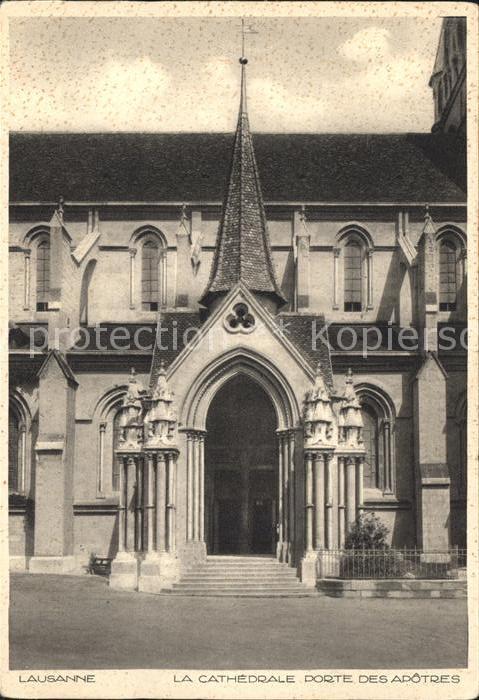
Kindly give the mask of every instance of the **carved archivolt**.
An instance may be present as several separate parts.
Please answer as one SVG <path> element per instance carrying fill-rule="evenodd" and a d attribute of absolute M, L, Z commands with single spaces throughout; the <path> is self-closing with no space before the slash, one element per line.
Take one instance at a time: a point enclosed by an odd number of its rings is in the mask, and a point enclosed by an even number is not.
<path fill-rule="evenodd" d="M 206 425 L 206 417 L 209 406 L 215 394 L 228 380 L 239 374 L 243 374 L 259 384 L 269 396 L 272 402 L 276 413 L 278 431 L 298 426 L 300 419 L 300 412 L 296 398 L 288 383 L 275 366 L 266 358 L 257 353 L 245 348 L 237 348 L 216 359 L 200 373 L 187 394 L 180 411 L 180 424 L 190 428 L 204 430 Z"/>

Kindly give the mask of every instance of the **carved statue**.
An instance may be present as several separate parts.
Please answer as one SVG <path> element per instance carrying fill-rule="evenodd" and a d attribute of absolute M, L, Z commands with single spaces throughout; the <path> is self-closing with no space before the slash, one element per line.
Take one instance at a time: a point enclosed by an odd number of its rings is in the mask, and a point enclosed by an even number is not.
<path fill-rule="evenodd" d="M 329 443 L 333 435 L 333 429 L 334 415 L 332 409 L 330 392 L 326 386 L 322 372 L 321 363 L 318 363 L 313 387 L 305 395 L 304 416 L 305 444 L 309 447 Z"/>

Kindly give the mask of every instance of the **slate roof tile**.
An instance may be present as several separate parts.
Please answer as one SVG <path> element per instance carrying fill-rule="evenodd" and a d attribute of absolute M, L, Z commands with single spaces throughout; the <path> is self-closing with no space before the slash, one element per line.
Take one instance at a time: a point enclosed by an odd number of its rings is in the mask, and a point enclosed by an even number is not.
<path fill-rule="evenodd" d="M 227 292 L 240 281 L 253 292 L 265 293 L 276 299 L 279 305 L 284 305 L 285 300 L 280 291 L 275 277 L 260 184 L 246 107 L 245 68 L 242 64 L 241 77 L 241 98 L 236 132 L 232 151 L 230 171 L 209 282 L 199 302 L 206 305 L 216 296 Z"/>
<path fill-rule="evenodd" d="M 228 178 L 228 168 L 234 137 L 231 133 L 43 133 L 10 133 L 10 202 L 57 202 L 60 194 L 68 201 L 110 202 L 222 202 Z M 349 203 L 374 202 L 466 202 L 466 180 L 465 151 L 453 134 L 391 134 L 259 133 L 254 135 L 256 157 L 265 202 L 301 202 L 305 201 Z"/>

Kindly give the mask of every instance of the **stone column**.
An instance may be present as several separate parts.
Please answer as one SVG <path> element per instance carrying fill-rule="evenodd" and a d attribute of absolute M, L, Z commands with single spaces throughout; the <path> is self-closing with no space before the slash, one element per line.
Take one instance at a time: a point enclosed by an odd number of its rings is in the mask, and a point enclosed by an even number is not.
<path fill-rule="evenodd" d="M 385 471 L 385 482 L 384 486 L 385 490 L 385 493 L 392 493 L 392 488 L 393 478 L 391 470 L 391 446 L 390 423 L 387 419 L 384 422 L 384 449 Z"/>
<path fill-rule="evenodd" d="M 324 495 L 324 457 L 322 453 L 316 452 L 314 456 L 314 482 L 315 524 L 315 549 L 320 550 L 324 549 L 325 500 Z"/>
<path fill-rule="evenodd" d="M 159 553 L 166 551 L 166 485 L 165 462 L 165 455 L 161 452 L 157 455 L 156 486 L 156 548 Z"/>
<path fill-rule="evenodd" d="M 129 249 L 130 259 L 130 282 L 129 299 L 130 309 L 135 309 L 135 263 L 136 249 Z"/>
<path fill-rule="evenodd" d="M 193 541 L 193 534 L 194 510 L 193 505 L 194 489 L 193 485 L 194 473 L 194 440 L 193 433 L 189 432 L 187 434 L 187 541 Z"/>
<path fill-rule="evenodd" d="M 289 430 L 287 438 L 288 444 L 288 460 L 289 482 L 289 519 L 288 554 L 288 560 L 291 564 L 293 558 L 296 554 L 295 539 L 295 473 L 294 455 L 295 449 L 294 432 Z"/>
<path fill-rule="evenodd" d="M 317 471 L 316 466 L 317 454 L 307 449 L 304 456 L 305 505 L 305 553 L 300 564 L 300 573 L 301 581 L 310 587 L 314 587 L 316 583 L 317 552 L 313 548 L 313 525 L 314 519 L 313 515 L 315 508 L 316 485 L 315 484 Z M 313 459 L 315 467 L 313 471 Z"/>
<path fill-rule="evenodd" d="M 146 467 L 145 484 L 146 496 L 145 500 L 146 520 L 146 552 L 151 555 L 154 550 L 154 455 L 150 451 L 146 456 Z"/>
<path fill-rule="evenodd" d="M 112 588 L 121 589 L 135 589 L 138 582 L 138 565 L 134 550 L 135 542 L 134 523 L 135 515 L 135 484 L 136 470 L 135 461 L 132 456 L 120 455 L 119 484 L 118 536 L 118 552 L 112 563 L 109 584 Z"/>
<path fill-rule="evenodd" d="M 168 487 L 167 508 L 167 547 L 170 554 L 176 550 L 176 486 L 176 453 L 170 452 L 167 456 Z"/>
<path fill-rule="evenodd" d="M 283 551 L 284 529 L 284 503 L 283 499 L 284 493 L 284 466 L 282 442 L 283 440 L 281 433 L 278 437 L 278 480 L 279 484 L 278 493 L 278 538 L 276 555 L 278 560 L 282 560 Z"/>
<path fill-rule="evenodd" d="M 126 465 L 126 459 L 120 457 L 118 458 L 120 463 L 119 468 L 119 495 L 118 518 L 118 553 L 122 553 L 125 552 L 126 538 Z"/>
<path fill-rule="evenodd" d="M 159 553 L 157 549 L 158 537 L 157 531 L 158 513 L 158 462 L 156 453 L 152 451 L 146 454 L 145 494 L 146 524 L 146 553 L 143 559 L 140 563 L 140 567 L 138 581 L 138 590 L 145 592 L 157 592 L 161 590 L 160 571 L 160 562 Z"/>
<path fill-rule="evenodd" d="M 204 540 L 204 439 L 205 435 L 204 431 L 194 430 L 187 430 L 187 437 L 187 548 L 191 563 L 204 560 L 206 556 L 206 546 Z"/>
<path fill-rule="evenodd" d="M 99 456 L 98 471 L 97 488 L 98 496 L 103 496 L 104 488 L 104 446 L 106 426 L 106 422 L 101 422 L 99 426 Z"/>
<path fill-rule="evenodd" d="M 333 248 L 334 257 L 333 280 L 333 310 L 339 310 L 339 265 L 340 247 Z"/>
<path fill-rule="evenodd" d="M 126 484 L 126 551 L 133 552 L 135 551 L 136 538 L 135 530 L 136 505 L 136 459 L 133 457 L 127 457 Z"/>
<path fill-rule="evenodd" d="M 338 539 L 339 549 L 344 546 L 346 526 L 345 495 L 345 457 L 337 457 L 338 469 Z"/>
<path fill-rule="evenodd" d="M 205 474 L 204 451 L 204 435 L 201 435 L 200 452 L 199 475 L 199 540 L 204 543 L 205 539 L 205 516 L 204 512 L 205 508 Z"/>
<path fill-rule="evenodd" d="M 373 309 L 373 250 L 368 250 L 367 253 L 367 309 Z"/>
<path fill-rule="evenodd" d="M 356 516 L 356 466 L 354 457 L 347 457 L 346 460 L 346 526 L 348 530 L 354 521 Z"/>
<path fill-rule="evenodd" d="M 281 444 L 283 471 L 283 492 L 282 496 L 283 510 L 283 534 L 282 561 L 285 562 L 289 561 L 289 478 L 289 466 L 288 445 L 287 434 L 283 433 L 280 438 Z"/>
<path fill-rule="evenodd" d="M 305 544 L 307 553 L 311 554 L 313 550 L 313 518 L 314 510 L 313 487 L 313 469 L 312 465 L 313 459 L 313 455 L 310 451 L 305 454 L 305 505 L 306 511 L 305 515 L 306 531 Z"/>
<path fill-rule="evenodd" d="M 334 503 L 333 482 L 333 455 L 330 453 L 326 453 L 325 456 L 326 482 L 326 501 L 325 505 L 326 511 L 326 547 L 329 551 L 334 548 L 333 526 L 333 507 Z"/>
<path fill-rule="evenodd" d="M 193 541 L 199 541 L 200 537 L 200 464 L 201 440 L 200 435 L 196 433 L 194 436 L 194 457 L 193 480 Z"/>
<path fill-rule="evenodd" d="M 362 456 L 357 459 L 356 472 L 356 507 L 358 512 L 363 511 L 363 484 L 364 478 L 363 474 L 364 470 L 364 460 Z"/>
<path fill-rule="evenodd" d="M 30 256 L 31 250 L 25 250 L 24 253 L 24 303 L 23 307 L 25 311 L 29 309 L 30 295 Z"/>
<path fill-rule="evenodd" d="M 143 509 L 142 505 L 143 495 L 143 471 L 141 458 L 137 458 L 136 462 L 135 507 L 135 516 L 134 520 L 135 526 L 135 550 L 139 552 L 143 550 Z"/>

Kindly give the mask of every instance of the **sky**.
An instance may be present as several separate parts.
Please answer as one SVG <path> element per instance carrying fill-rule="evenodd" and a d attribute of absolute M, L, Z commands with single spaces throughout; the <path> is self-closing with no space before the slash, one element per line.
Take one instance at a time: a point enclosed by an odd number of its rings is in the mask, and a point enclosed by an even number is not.
<path fill-rule="evenodd" d="M 12 18 L 10 38 L 10 89 L 9 126 L 14 131 L 232 131 L 235 126 L 239 97 L 239 57 L 241 53 L 241 27 L 239 18 Z M 433 100 L 428 83 L 433 67 L 440 30 L 441 18 L 257 18 L 250 21 L 257 33 L 246 36 L 248 110 L 253 132 L 429 132 L 433 123 Z"/>

